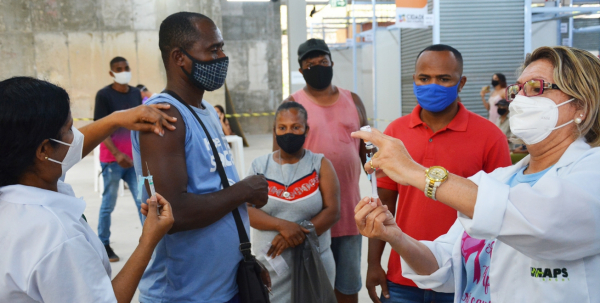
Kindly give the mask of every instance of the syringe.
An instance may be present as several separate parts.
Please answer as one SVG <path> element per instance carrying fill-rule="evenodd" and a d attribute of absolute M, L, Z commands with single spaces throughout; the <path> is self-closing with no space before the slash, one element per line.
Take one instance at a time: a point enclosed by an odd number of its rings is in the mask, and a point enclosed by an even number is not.
<path fill-rule="evenodd" d="M 154 196 L 155 196 L 155 189 L 153 181 L 153 178 L 151 174 L 150 173 L 149 168 L 147 163 L 146 161 L 147 168 L 147 172 L 148 176 L 146 177 L 148 181 L 149 186 L 151 193 L 151 197 Z"/>
<path fill-rule="evenodd" d="M 371 197 L 376 201 L 377 197 L 378 199 L 377 184 L 376 171 L 374 171 L 370 174 L 370 178 L 372 187 L 372 193 Z M 372 162 L 375 147 L 371 142 L 367 141 L 365 141 L 365 145 L 367 150 L 367 157 L 371 159 Z M 371 127 L 368 125 L 360 128 L 361 131 L 364 131 L 371 132 Z"/>

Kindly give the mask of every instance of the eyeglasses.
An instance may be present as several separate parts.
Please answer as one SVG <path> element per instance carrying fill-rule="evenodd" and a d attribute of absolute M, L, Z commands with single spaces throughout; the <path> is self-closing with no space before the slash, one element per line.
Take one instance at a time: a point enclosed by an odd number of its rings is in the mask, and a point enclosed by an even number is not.
<path fill-rule="evenodd" d="M 523 90 L 525 96 L 531 97 L 543 94 L 545 89 L 556 89 L 560 90 L 556 84 L 548 83 L 541 79 L 533 79 L 521 84 L 514 84 L 507 87 L 506 92 L 506 100 L 510 102 L 514 99 L 521 90 Z"/>

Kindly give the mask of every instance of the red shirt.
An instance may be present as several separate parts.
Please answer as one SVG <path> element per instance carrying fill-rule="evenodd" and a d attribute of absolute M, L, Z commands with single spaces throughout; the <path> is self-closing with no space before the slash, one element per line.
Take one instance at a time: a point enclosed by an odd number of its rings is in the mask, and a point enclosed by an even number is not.
<path fill-rule="evenodd" d="M 506 137 L 498 127 L 486 119 L 467 110 L 462 104 L 458 102 L 459 110 L 453 120 L 444 128 L 435 133 L 420 119 L 421 106 L 417 105 L 411 114 L 397 119 L 386 128 L 385 134 L 402 140 L 408 151 L 415 161 L 426 167 L 441 166 L 445 168 L 451 173 L 465 177 L 469 177 L 482 170 L 488 173 L 499 167 L 511 166 L 511 161 Z M 396 210 L 396 221 L 399 227 L 408 235 L 418 240 L 433 240 L 446 233 L 457 218 L 457 211 L 446 205 L 428 198 L 424 195 L 423 190 L 408 186 L 401 186 L 387 177 L 378 179 L 378 187 L 395 191 L 399 194 Z M 387 279 L 397 284 L 416 287 L 413 281 L 402 277 L 399 254 L 392 250 L 388 266 Z"/>

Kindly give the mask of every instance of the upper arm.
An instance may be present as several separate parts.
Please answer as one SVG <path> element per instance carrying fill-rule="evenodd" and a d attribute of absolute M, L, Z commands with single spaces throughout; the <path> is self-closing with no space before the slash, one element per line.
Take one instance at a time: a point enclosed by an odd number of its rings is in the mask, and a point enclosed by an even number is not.
<path fill-rule="evenodd" d="M 324 208 L 332 208 L 336 210 L 339 216 L 340 200 L 340 187 L 338 178 L 336 173 L 331 162 L 327 158 L 323 157 L 321 161 L 321 166 L 319 175 L 320 183 L 319 188 L 323 196 L 323 200 Z"/>
<path fill-rule="evenodd" d="M 168 110 L 162 110 L 170 116 L 177 118 L 177 120 L 174 124 L 175 130 L 164 133 L 164 136 L 157 136 L 150 132 L 140 132 L 139 135 L 140 154 L 142 171 L 150 170 L 153 177 L 156 191 L 165 197 L 171 203 L 176 220 L 177 214 L 178 195 L 187 192 L 187 186 L 188 180 L 185 149 L 186 126 L 179 111 L 172 105 Z"/>
<path fill-rule="evenodd" d="M 368 125 L 368 120 L 366 112 L 366 110 L 362 101 L 358 95 L 354 93 L 351 93 L 354 102 L 358 112 L 361 127 L 362 126 Z"/>
<path fill-rule="evenodd" d="M 391 213 L 395 216 L 396 214 L 395 210 L 396 208 L 396 203 L 398 199 L 398 191 L 396 190 L 392 190 L 380 187 L 378 187 L 377 192 L 378 190 L 378 195 L 383 205 L 387 205 Z"/>
<path fill-rule="evenodd" d="M 354 102 L 358 113 L 360 126 L 364 126 L 368 125 L 368 121 L 365 108 L 359 96 L 354 93 L 351 93 Z M 366 163 L 367 158 L 366 154 L 367 152 L 366 145 L 365 145 L 363 140 L 361 138 L 359 145 L 359 156 L 363 165 Z"/>

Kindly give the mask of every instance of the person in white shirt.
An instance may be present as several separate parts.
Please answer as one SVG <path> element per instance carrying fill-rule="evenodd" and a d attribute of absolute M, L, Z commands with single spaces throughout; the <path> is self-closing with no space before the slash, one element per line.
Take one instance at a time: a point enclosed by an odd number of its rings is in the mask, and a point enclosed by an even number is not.
<path fill-rule="evenodd" d="M 0 302 L 130 302 L 156 245 L 173 224 L 173 217 L 169 203 L 160 195 L 147 200 L 141 213 L 147 216 L 138 246 L 117 276 L 110 282 L 111 270 L 107 255 L 102 244 L 87 223 L 83 213 L 86 205 L 83 200 L 76 198 L 71 187 L 62 181 L 67 171 L 118 127 L 164 134 L 164 127 L 172 131 L 174 119 L 158 110 L 161 106 L 141 106 L 124 111 L 116 112 L 79 130 L 74 127 L 70 111 L 69 96 L 65 90 L 48 82 L 27 77 L 15 77 L 0 82 L 0 144 L 4 153 L 0 160 L 0 242 L 2 246 L 3 256 L 0 260 Z"/>
<path fill-rule="evenodd" d="M 600 123 L 599 117 L 600 89 L 600 60 L 589 52 L 569 47 L 539 47 L 526 60 L 517 83 L 507 87 L 507 99 L 510 103 L 510 126 L 513 134 L 525 143 L 530 154 L 512 167 L 500 168 L 489 174 L 481 172 L 467 179 L 449 173 L 440 167 L 425 168 L 413 161 L 400 140 L 385 136 L 376 131 L 372 133 L 358 132 L 352 136 L 374 143 L 380 150 L 365 167 L 366 171 L 388 176 L 398 183 L 423 189 L 426 195 L 457 210 L 459 218 L 446 234 L 433 241 L 416 241 L 398 228 L 392 215 L 379 200 L 363 199 L 356 208 L 355 220 L 362 234 L 388 242 L 401 257 L 403 276 L 413 280 L 420 287 L 442 292 L 455 292 L 455 302 L 600 302 L 600 222 L 600 187 L 596 184 L 600 176 Z"/>

